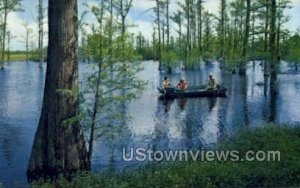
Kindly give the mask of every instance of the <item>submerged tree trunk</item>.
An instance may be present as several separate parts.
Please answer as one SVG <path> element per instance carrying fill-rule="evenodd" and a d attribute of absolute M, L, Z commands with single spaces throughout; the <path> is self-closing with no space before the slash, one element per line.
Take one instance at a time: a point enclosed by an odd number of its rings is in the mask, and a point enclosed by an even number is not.
<path fill-rule="evenodd" d="M 169 53 L 170 49 L 170 25 L 169 18 L 170 20 L 169 12 L 169 8 L 170 0 L 167 0 L 166 3 L 166 25 L 167 41 L 167 46 L 166 50 L 167 54 Z M 173 72 L 172 71 L 172 69 L 170 64 L 170 60 L 168 57 L 167 62 L 167 66 L 168 66 L 167 68 L 169 73 Z"/>
<path fill-rule="evenodd" d="M 265 0 L 266 8 L 265 24 L 264 42 L 264 51 L 267 52 L 268 52 L 268 45 L 269 35 L 268 37 L 269 33 L 268 31 L 269 29 L 269 3 L 268 1 L 270 0 Z M 268 67 L 268 62 L 266 59 L 264 62 L 264 76 L 268 76 L 268 73 L 269 69 L 268 71 L 269 65 Z"/>
<path fill-rule="evenodd" d="M 191 21 L 190 15 L 191 5 L 191 1 L 189 0 L 185 0 L 185 4 L 186 8 L 185 6 L 186 11 L 185 9 L 187 23 L 186 34 L 186 38 L 185 55 L 185 64 L 184 68 L 187 69 L 189 55 L 191 50 L 191 23 L 190 25 Z"/>
<path fill-rule="evenodd" d="M 7 24 L 8 8 L 8 0 L 4 0 L 3 2 L 4 6 L 4 14 L 2 33 L 2 50 L 1 57 L 0 68 L 4 69 L 5 54 L 6 34 Z"/>
<path fill-rule="evenodd" d="M 161 61 L 161 35 L 160 31 L 161 33 L 160 20 L 160 1 L 158 0 L 156 0 L 156 7 L 157 5 L 156 9 L 157 23 L 158 29 L 157 27 L 158 31 L 158 52 L 157 56 L 159 63 L 159 70 L 163 69 L 162 68 Z"/>
<path fill-rule="evenodd" d="M 239 70 L 239 74 L 241 75 L 245 75 L 246 73 L 247 54 L 248 44 L 250 29 L 250 17 L 251 5 L 251 1 L 249 0 L 247 0 L 246 14 L 245 27 L 245 31 L 243 40 L 242 57 L 242 63 Z"/>
<path fill-rule="evenodd" d="M 39 0 L 38 3 L 38 43 L 39 59 L 40 63 L 43 63 L 44 59 L 43 48 L 43 44 L 44 32 L 43 25 L 44 13 L 43 0 Z"/>
<path fill-rule="evenodd" d="M 270 25 L 270 35 L 269 39 L 270 45 L 269 49 L 270 51 L 270 67 L 271 71 L 270 84 L 270 91 L 272 95 L 275 95 L 277 92 L 277 59 L 276 34 L 276 14 L 277 16 L 276 0 L 271 0 L 271 13 L 270 18 L 271 16 Z"/>
<path fill-rule="evenodd" d="M 113 68 L 112 59 L 113 53 L 112 55 L 113 51 L 112 52 L 113 44 L 113 12 L 114 4 L 113 0 L 110 0 L 109 9 L 109 15 L 110 13 L 109 22 L 109 43 L 110 45 L 108 51 L 109 56 L 108 60 L 110 64 L 111 74 L 111 76 L 113 76 L 112 71 L 113 73 Z"/>
<path fill-rule="evenodd" d="M 198 25 L 198 47 L 200 55 L 202 55 L 202 8 L 203 8 L 202 6 L 203 0 L 198 0 L 197 5 L 197 13 L 198 23 L 197 21 Z"/>
<path fill-rule="evenodd" d="M 29 39 L 30 29 L 28 28 L 26 28 L 25 44 L 26 54 L 26 63 L 28 63 L 29 59 Z"/>
<path fill-rule="evenodd" d="M 99 52 L 98 66 L 96 82 L 94 99 L 95 101 L 94 102 L 92 114 L 92 119 L 90 131 L 89 147 L 88 152 L 88 159 L 90 165 L 91 163 L 93 151 L 93 144 L 95 140 L 94 138 L 96 123 L 96 119 L 99 109 L 99 98 L 101 94 L 100 92 L 101 78 L 102 73 L 103 57 L 102 59 L 103 53 L 103 37 L 102 39 L 103 33 L 103 26 L 104 6 L 104 0 L 101 0 L 100 12 L 98 20 L 99 26 L 100 24 L 99 32 L 99 36 L 100 40 L 98 48 Z M 125 35 L 125 30 L 124 33 Z"/>
<path fill-rule="evenodd" d="M 12 36 L 11 35 L 10 31 L 8 31 L 7 34 L 7 62 L 10 62 L 10 44 Z"/>
<path fill-rule="evenodd" d="M 48 61 L 47 68 L 42 113 L 34 140 L 33 146 L 27 172 L 27 176 L 29 181 L 35 180 L 39 178 L 56 178 L 61 173 L 68 175 L 79 170 L 84 170 L 89 168 L 88 164 L 87 155 L 82 130 L 79 124 L 78 105 L 78 75 L 77 52 L 77 0 L 49 0 L 49 15 L 48 13 L 49 25 Z"/>
<path fill-rule="evenodd" d="M 224 52 L 225 36 L 225 27 L 226 11 L 226 0 L 221 0 L 221 12 L 220 29 L 220 55 L 221 59 L 224 59 Z"/>

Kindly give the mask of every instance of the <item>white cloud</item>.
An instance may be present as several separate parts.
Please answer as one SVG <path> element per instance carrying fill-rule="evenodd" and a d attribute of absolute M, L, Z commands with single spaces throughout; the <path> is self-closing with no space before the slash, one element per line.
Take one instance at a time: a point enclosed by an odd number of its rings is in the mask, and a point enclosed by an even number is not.
<path fill-rule="evenodd" d="M 219 11 L 220 1 L 218 0 L 208 0 L 210 1 L 205 1 L 203 5 L 206 11 L 209 11 L 207 12 L 215 14 L 217 15 Z"/>
<path fill-rule="evenodd" d="M 152 38 L 153 30 L 153 24 L 150 22 L 139 20 L 140 21 L 136 21 L 132 23 L 137 26 L 130 28 L 129 27 L 129 31 L 135 34 L 138 34 L 140 31 L 144 37 L 145 36 L 147 39 L 151 39 Z"/>
<path fill-rule="evenodd" d="M 298 6 L 297 5 L 299 6 L 300 4 L 300 0 L 291 0 L 291 4 L 294 6 Z"/>
<path fill-rule="evenodd" d="M 7 30 L 11 32 L 11 34 L 14 38 L 11 42 L 11 48 L 12 50 L 19 49 L 23 50 L 25 49 L 25 45 L 20 42 L 23 41 L 23 37 L 26 33 L 26 31 L 24 27 L 24 20 L 23 20 L 14 12 L 13 12 L 8 15 L 8 21 Z"/>
<path fill-rule="evenodd" d="M 136 27 L 130 28 L 129 31 L 136 34 L 140 32 L 148 39 L 152 39 L 153 29 L 153 24 L 154 17 L 153 10 L 141 15 L 141 13 L 154 7 L 155 7 L 155 0 L 133 0 L 133 7 L 130 11 L 127 21 L 128 23 L 136 25 Z M 25 50 L 25 44 L 19 42 L 26 33 L 25 29 L 23 25 L 25 22 L 29 22 L 28 25 L 32 29 L 35 36 L 34 40 L 37 44 L 37 39 L 38 31 L 36 22 L 31 18 L 31 20 L 21 15 L 24 13 L 10 13 L 8 19 L 8 30 L 10 30 L 13 35 L 18 37 L 11 42 L 11 49 L 16 50 Z M 288 29 L 295 30 L 300 26 L 298 19 L 300 15 L 300 0 L 292 0 L 292 4 L 293 8 L 287 12 L 291 17 L 290 22 L 285 25 Z M 203 5 L 205 9 L 211 13 L 218 15 L 219 9 L 220 0 L 206 0 Z M 170 16 L 179 9 L 177 2 L 181 0 L 170 0 Z M 95 5 L 95 0 L 79 0 L 79 10 L 82 11 L 85 9 L 82 5 L 82 3 L 87 3 L 91 5 Z M 30 13 L 33 18 L 36 14 L 35 9 L 26 5 L 25 7 L 25 11 Z M 88 15 L 85 20 L 90 24 L 95 23 L 95 19 L 92 15 Z M 178 27 L 171 21 L 171 35 L 176 36 L 178 35 L 173 29 Z M 47 33 L 47 18 L 45 18 L 44 23 L 44 28 Z M 47 45 L 47 34 L 44 39 L 44 45 Z M 86 27 L 87 32 L 90 33 L 91 32 L 90 28 Z"/>
<path fill-rule="evenodd" d="M 156 4 L 154 0 L 134 0 L 133 3 L 134 10 L 135 9 L 142 11 L 145 11 L 152 8 L 156 6 Z"/>
<path fill-rule="evenodd" d="M 11 32 L 11 36 L 15 37 L 11 40 L 11 50 L 25 50 L 25 44 L 26 30 L 24 25 L 27 24 L 30 29 L 32 30 L 31 37 L 31 42 L 35 43 L 35 46 L 37 46 L 38 36 L 38 27 L 36 22 L 29 22 L 29 23 L 22 19 L 17 13 L 13 12 L 8 15 L 7 30 Z M 47 45 L 47 31 L 48 33 L 47 24 L 48 20 L 46 17 L 44 20 L 44 46 Z"/>

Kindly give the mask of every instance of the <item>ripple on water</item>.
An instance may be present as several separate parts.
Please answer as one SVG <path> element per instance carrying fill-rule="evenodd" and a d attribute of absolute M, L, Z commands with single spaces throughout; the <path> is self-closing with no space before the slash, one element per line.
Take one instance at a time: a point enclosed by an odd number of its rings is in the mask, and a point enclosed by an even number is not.
<path fill-rule="evenodd" d="M 187 149 L 195 149 L 211 147 L 223 137 L 233 134 L 245 126 L 256 126 L 269 120 L 270 115 L 276 115 L 275 121 L 282 123 L 300 124 L 300 109 L 298 105 L 300 98 L 299 92 L 300 88 L 300 75 L 278 75 L 279 85 L 279 93 L 276 99 L 275 110 L 271 109 L 269 93 L 256 83 L 265 81 L 260 66 L 249 66 L 246 78 L 220 71 L 217 61 L 210 64 L 201 64 L 197 70 L 191 70 L 183 71 L 179 68 L 172 74 L 168 76 L 174 86 L 180 78 L 185 78 L 190 86 L 205 84 L 210 73 L 214 74 L 218 82 L 228 87 L 228 97 L 213 100 L 205 98 L 165 100 L 158 100 L 158 93 L 156 89 L 168 73 L 157 71 L 158 64 L 151 61 L 143 62 L 144 70 L 137 76 L 149 83 L 139 99 L 125 105 L 132 118 L 122 123 L 114 121 L 117 125 L 111 127 L 120 127 L 117 132 L 115 128 L 107 129 L 108 133 L 95 142 L 92 164 L 94 170 L 113 169 L 118 170 L 122 168 L 131 166 L 136 167 L 142 164 L 137 162 L 127 163 L 121 160 L 123 148 L 138 147 L 150 148 L 154 150 Z M 16 63 L 7 64 L 5 71 L 0 71 L 0 169 L 1 181 L 6 185 L 15 181 L 26 182 L 25 173 L 34 135 L 40 114 L 43 94 L 45 73 L 45 64 L 42 68 L 36 63 Z M 79 64 L 79 74 L 81 86 L 84 86 L 85 74 L 92 70 L 92 66 L 85 64 Z"/>

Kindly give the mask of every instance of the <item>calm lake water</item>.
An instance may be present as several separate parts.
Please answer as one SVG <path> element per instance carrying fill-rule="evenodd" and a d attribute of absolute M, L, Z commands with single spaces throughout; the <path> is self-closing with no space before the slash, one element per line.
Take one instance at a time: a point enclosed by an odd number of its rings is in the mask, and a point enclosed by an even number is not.
<path fill-rule="evenodd" d="M 262 68 L 257 61 L 254 66 L 250 62 L 246 77 L 242 77 L 221 71 L 217 62 L 210 64 L 201 64 L 197 70 L 182 71 L 178 69 L 173 74 L 168 76 L 174 85 L 181 78 L 185 78 L 190 86 L 204 85 L 209 74 L 214 74 L 218 82 L 228 87 L 228 97 L 215 99 L 202 98 L 180 99 L 166 101 L 158 100 L 159 94 L 156 89 L 160 84 L 166 73 L 157 71 L 158 65 L 154 61 L 143 62 L 144 69 L 138 76 L 149 83 L 140 98 L 126 105 L 126 115 L 132 117 L 121 126 L 122 130 L 112 134 L 105 134 L 95 142 L 93 158 L 93 170 L 106 171 L 104 170 L 116 171 L 137 167 L 145 163 L 122 161 L 123 148 L 138 147 L 144 147 L 156 150 L 185 149 L 197 149 L 213 147 L 220 140 L 237 132 L 245 127 L 254 127 L 270 121 L 295 125 L 300 124 L 300 110 L 299 106 L 300 96 L 300 74 L 282 74 L 278 75 L 279 93 L 275 99 L 271 100 L 269 96 L 269 91 L 258 83 L 264 82 Z M 26 183 L 26 169 L 40 113 L 43 93 L 46 65 L 41 67 L 36 63 L 26 63 L 16 62 L 6 65 L 6 70 L 0 70 L 0 181 L 5 185 L 10 186 Z M 281 68 L 282 72 L 288 72 L 290 68 L 283 62 Z M 82 76 L 87 65 L 80 64 L 80 76 Z"/>

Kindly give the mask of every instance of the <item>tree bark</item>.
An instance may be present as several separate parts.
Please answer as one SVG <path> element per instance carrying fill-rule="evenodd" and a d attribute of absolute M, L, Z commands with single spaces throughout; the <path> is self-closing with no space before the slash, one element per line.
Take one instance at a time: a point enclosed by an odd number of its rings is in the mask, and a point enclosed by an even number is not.
<path fill-rule="evenodd" d="M 159 63 L 159 70 L 163 69 L 162 68 L 161 61 L 161 35 L 160 31 L 161 33 L 160 20 L 160 1 L 158 0 L 156 0 L 156 6 L 157 4 L 156 11 L 157 20 L 158 30 L 158 52 L 157 56 Z"/>
<path fill-rule="evenodd" d="M 11 39 L 12 37 L 10 32 L 8 30 L 7 35 L 7 62 L 10 62 L 10 45 Z"/>
<path fill-rule="evenodd" d="M 191 10 L 190 4 L 191 4 L 190 0 L 185 0 L 185 6 L 187 7 L 185 7 L 187 23 L 186 35 L 186 39 L 185 54 L 185 68 L 184 66 L 185 70 L 187 67 L 189 54 L 191 49 L 191 36 L 190 25 L 191 27 L 190 20 L 190 8 Z"/>
<path fill-rule="evenodd" d="M 251 1 L 249 0 L 247 0 L 246 11 L 245 27 L 245 31 L 243 40 L 242 55 L 242 63 L 240 67 L 239 74 L 241 75 L 245 75 L 246 73 L 247 54 L 248 44 L 250 29 L 250 19 L 251 5 Z"/>
<path fill-rule="evenodd" d="M 90 131 L 90 136 L 88 154 L 88 159 L 90 165 L 91 163 L 93 151 L 93 144 L 95 140 L 94 138 L 96 123 L 96 118 L 99 110 L 99 98 L 101 94 L 100 91 L 101 79 L 102 71 L 103 57 L 102 59 L 103 53 L 103 37 L 102 39 L 103 33 L 103 26 L 104 6 L 104 0 L 101 0 L 101 5 L 99 21 L 100 28 L 98 29 L 100 30 L 99 35 L 100 40 L 98 48 L 100 57 L 98 60 L 98 66 L 95 92 L 94 98 L 95 102 L 94 100 L 92 119 Z"/>
<path fill-rule="evenodd" d="M 56 178 L 60 174 L 69 175 L 76 171 L 89 169 L 86 147 L 84 142 L 82 130 L 79 124 L 78 111 L 78 75 L 77 52 L 77 40 L 78 36 L 77 29 L 77 0 L 49 0 L 48 15 L 49 36 L 47 60 L 48 60 L 42 112 L 35 136 L 27 172 L 27 176 L 29 181 L 35 180 L 39 178 Z"/>
<path fill-rule="evenodd" d="M 276 23 L 277 9 L 276 0 L 271 0 L 271 13 L 270 18 L 271 16 L 270 25 L 270 31 L 269 42 L 270 48 L 269 46 L 270 54 L 270 67 L 271 71 L 270 84 L 270 91 L 272 95 L 275 95 L 277 92 L 277 63 L 276 36 Z"/>
<path fill-rule="evenodd" d="M 202 1 L 204 0 L 198 0 L 197 6 L 197 10 L 198 24 L 198 46 L 200 54 L 202 55 Z"/>
<path fill-rule="evenodd" d="M 3 70 L 4 66 L 5 54 L 5 45 L 6 35 L 7 23 L 8 7 L 8 0 L 5 0 L 3 1 L 4 5 L 4 13 L 3 28 L 2 44 L 2 48 L 1 59 L 0 66 Z"/>
<path fill-rule="evenodd" d="M 269 47 L 268 43 L 269 37 L 269 31 L 268 33 L 269 29 L 269 0 L 265 0 L 266 8 L 265 23 L 264 44 L 264 51 L 267 52 L 268 52 L 268 47 Z M 268 74 L 269 69 L 268 71 L 268 69 L 269 65 L 268 67 L 268 63 L 266 60 L 264 63 L 264 76 L 267 76 Z"/>
<path fill-rule="evenodd" d="M 224 48 L 225 40 L 224 42 L 225 38 L 225 23 L 226 15 L 225 17 L 226 11 L 226 0 L 221 0 L 221 18 L 220 23 L 221 21 L 220 26 L 221 27 L 220 30 L 221 39 L 220 42 L 220 55 L 221 59 L 224 59 Z"/>
<path fill-rule="evenodd" d="M 43 0 L 39 0 L 38 3 L 38 43 L 39 59 L 40 63 L 43 63 L 44 59 L 43 48 L 43 42 L 44 34 L 43 23 L 44 13 Z"/>
<path fill-rule="evenodd" d="M 28 63 L 29 59 L 29 36 L 30 30 L 27 26 L 26 31 L 25 43 L 26 55 L 26 63 Z"/>

